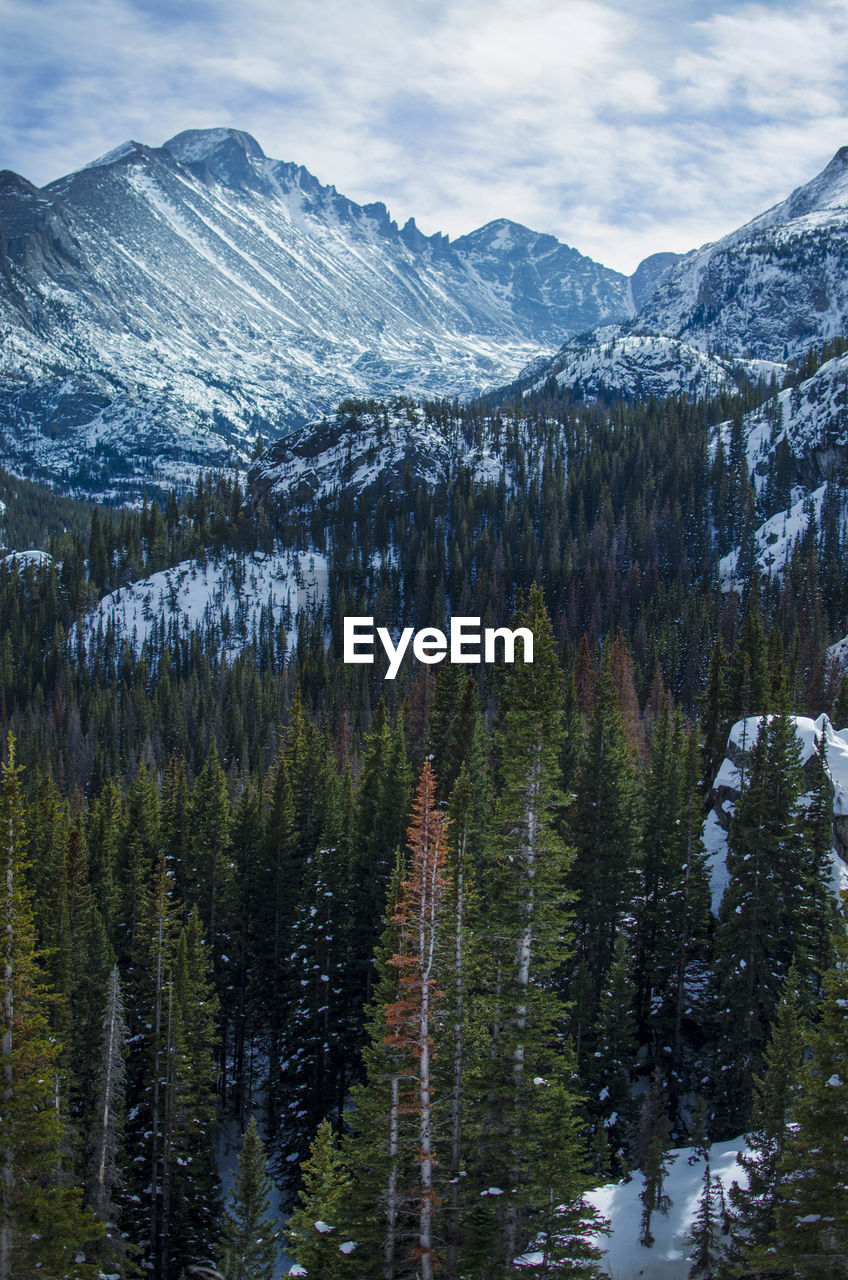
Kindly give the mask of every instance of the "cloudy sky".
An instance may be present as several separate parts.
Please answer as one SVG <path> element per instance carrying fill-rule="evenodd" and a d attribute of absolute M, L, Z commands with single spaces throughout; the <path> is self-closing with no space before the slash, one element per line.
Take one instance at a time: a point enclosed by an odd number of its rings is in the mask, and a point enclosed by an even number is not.
<path fill-rule="evenodd" d="M 684 250 L 720 235 L 767 207 L 820 170 L 848 137 L 848 0 L 771 0 L 769 4 L 612 0 L 175 0 L 0 0 L 0 168 L 13 168 L 40 185 L 75 168 L 130 137 L 156 146 L 184 128 L 227 125 L 250 131 L 271 157 L 296 161 L 359 202 L 382 199 L 400 222 L 413 215 L 423 230 L 459 235 L 502 215 L 554 235 L 609 265 L 630 272 L 644 255 L 664 249 Z"/>

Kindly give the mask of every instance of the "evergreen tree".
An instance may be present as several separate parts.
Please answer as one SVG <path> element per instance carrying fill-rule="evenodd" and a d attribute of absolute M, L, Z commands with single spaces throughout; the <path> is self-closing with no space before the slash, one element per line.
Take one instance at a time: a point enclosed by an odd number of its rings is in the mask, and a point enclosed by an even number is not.
<path fill-rule="evenodd" d="M 694 1218 L 688 1234 L 688 1242 L 691 1246 L 690 1263 L 688 1274 L 689 1280 L 717 1280 L 724 1259 L 725 1249 L 722 1227 L 722 1191 L 720 1179 L 712 1174 L 708 1160 L 705 1164 L 702 1188 Z"/>
<path fill-rule="evenodd" d="M 126 1078 L 125 1066 L 127 1030 L 118 967 L 114 966 L 109 976 L 102 1022 L 102 1034 L 97 1076 L 97 1093 L 89 1154 L 89 1201 L 96 1215 L 107 1223 L 107 1233 L 103 1248 L 105 1268 L 112 1259 L 120 1263 L 127 1248 L 115 1227 L 118 1214 L 115 1192 L 121 1183 L 120 1160 L 126 1104 L 125 1090 Z"/>
<path fill-rule="evenodd" d="M 103 1226 L 82 1206 L 80 1190 L 68 1184 L 62 1166 L 64 1136 L 54 1093 L 58 1076 L 58 1053 L 48 1026 L 48 997 L 37 960 L 30 896 L 25 880 L 26 864 L 24 809 L 20 785 L 20 767 L 15 764 L 14 741 L 10 735 L 0 786 L 0 914 L 2 918 L 3 994 L 0 1045 L 3 1101 L 0 1110 L 0 1279 L 13 1280 L 36 1274 L 55 1280 L 64 1280 L 71 1268 L 80 1277 L 94 1274 L 94 1269 L 74 1261 L 103 1237 Z"/>
<path fill-rule="evenodd" d="M 564 1007 L 551 988 L 551 978 L 567 957 L 570 942 L 567 885 L 568 855 L 554 829 L 561 736 L 560 670 L 554 650 L 551 628 L 540 589 L 533 586 L 526 611 L 519 609 L 516 622 L 533 630 L 534 662 L 504 668 L 499 746 L 500 777 L 490 844 L 482 860 L 487 882 L 476 927 L 488 958 L 478 998 L 488 1035 L 470 1069 L 468 1096 L 475 1101 L 474 1129 L 477 1148 L 473 1172 L 476 1207 L 466 1224 L 461 1273 L 477 1278 L 513 1275 L 514 1260 L 531 1240 L 543 1259 L 541 1275 L 559 1259 L 567 1260 L 574 1275 L 594 1275 L 597 1251 L 587 1238 L 591 1216 L 582 1198 L 585 1179 L 574 1089 L 574 1061 L 562 1038 Z"/>
<path fill-rule="evenodd" d="M 353 1236 L 359 1240 L 365 1232 L 382 1229 L 382 1273 L 387 1280 L 420 1274 L 423 1280 L 431 1280 L 438 1258 L 434 1217 L 439 1199 L 435 1182 L 438 1157 L 435 1147 L 433 1055 L 436 1051 L 437 1011 L 443 993 L 441 984 L 447 937 L 442 917 L 446 894 L 446 818 L 436 805 L 435 778 L 426 760 L 416 793 L 407 838 L 409 866 L 399 883 L 388 936 L 394 943 L 387 957 L 379 995 L 383 996 L 374 1025 L 380 1028 L 382 1044 L 371 1043 L 368 1082 L 359 1095 L 357 1133 L 346 1162 L 353 1176 L 352 1203 L 359 1206 L 359 1222 L 347 1210 Z M 378 1269 L 373 1240 L 357 1253 L 356 1268 L 367 1267 L 369 1258 L 375 1275 Z M 379 1133 L 364 1130 L 387 1091 L 389 1096 L 378 1120 Z"/>
<path fill-rule="evenodd" d="M 575 896 L 575 932 L 579 958 L 585 961 L 593 987 L 588 1021 L 594 1017 L 602 984 L 612 958 L 615 939 L 625 914 L 633 910 L 637 884 L 636 864 L 639 826 L 634 766 L 626 740 L 619 704 L 612 678 L 609 658 L 606 654 L 596 683 L 594 708 L 586 737 L 577 782 L 577 798 L 571 811 L 570 828 L 576 852 L 569 880 Z"/>
<path fill-rule="evenodd" d="M 701 711 L 701 726 L 703 741 L 703 780 L 706 787 L 711 786 L 725 756 L 728 735 L 732 722 L 731 697 L 728 685 L 728 664 L 721 637 L 717 636 L 713 646 Z"/>
<path fill-rule="evenodd" d="M 201 1263 L 210 1261 L 218 1229 L 220 1198 L 216 1160 L 215 1037 L 217 1002 L 213 988 L 211 961 L 196 914 L 191 916 L 179 932 L 170 974 L 165 1063 L 162 1208 L 164 1276 L 176 1270 L 190 1262 Z"/>
<path fill-rule="evenodd" d="M 220 967 L 220 935 L 224 922 L 226 898 L 230 887 L 230 843 L 232 824 L 232 809 L 227 790 L 226 779 L 214 741 L 191 793 L 188 816 L 188 854 L 190 866 L 187 889 L 187 904 L 197 905 L 211 947 L 216 969 Z"/>
<path fill-rule="evenodd" d="M 735 1182 L 729 1188 L 731 1237 L 728 1252 L 729 1260 L 735 1270 L 742 1272 L 753 1249 L 763 1245 L 773 1227 L 779 1195 L 780 1168 L 790 1130 L 790 1123 L 799 1092 L 799 1078 L 804 1054 L 805 1038 L 797 973 L 793 967 L 788 976 L 777 1011 L 765 1060 L 763 1074 L 757 1079 L 754 1094 L 753 1125 L 746 1137 L 749 1152 L 740 1152 L 738 1162 L 745 1172 L 747 1181 L 744 1187 Z"/>
<path fill-rule="evenodd" d="M 267 938 L 269 955 L 262 967 L 262 1000 L 269 1022 L 269 1070 L 267 1090 L 267 1125 L 269 1141 L 275 1142 L 281 1106 L 281 1074 L 280 1070 L 284 1021 L 283 1004 L 291 928 L 299 889 L 299 866 L 296 859 L 297 836 L 294 825 L 294 804 L 284 752 L 279 751 L 269 787 L 269 802 L 265 822 L 265 843 L 264 872 L 260 879 L 260 890 L 256 909 L 259 917 L 257 933 Z"/>
<path fill-rule="evenodd" d="M 750 756 L 750 769 L 729 831 L 727 858 L 729 882 L 722 899 L 716 945 L 716 981 L 720 1003 L 720 1052 L 725 1119 L 730 1128 L 750 1123 L 753 1079 L 761 1070 L 770 1024 L 794 955 L 803 979 L 812 981 L 812 961 L 797 950 L 815 906 L 807 901 L 810 873 L 809 835 L 799 803 L 804 784 L 794 718 L 783 713 L 761 718 Z"/>
<path fill-rule="evenodd" d="M 273 1280 L 276 1273 L 278 1245 L 281 1232 L 276 1222 L 269 1214 L 273 1186 L 268 1174 L 262 1143 L 255 1119 L 252 1115 L 244 1134 L 238 1169 L 223 1218 L 221 1240 L 218 1247 L 219 1269 L 226 1280 Z"/>
<path fill-rule="evenodd" d="M 582 1074 L 587 1090 L 587 1109 L 591 1117 L 604 1128 L 609 1149 L 620 1171 L 626 1171 L 626 1150 L 634 1117 L 631 1077 L 636 1061 L 635 1023 L 633 1014 L 635 995 L 629 972 L 630 956 L 627 935 L 623 929 L 617 938 L 612 961 L 602 989 L 597 1020 L 592 1036 L 593 1052 L 587 1059 Z"/>
<path fill-rule="evenodd" d="M 301 1166 L 302 1186 L 298 1194 L 300 1204 L 289 1217 L 286 1226 L 288 1249 L 303 1272 L 313 1280 L 334 1280 L 352 1273 L 344 1260 L 359 1242 L 340 1239 L 339 1223 L 342 1216 L 342 1204 L 347 1188 L 347 1178 L 342 1159 L 334 1144 L 332 1128 L 327 1120 L 322 1120 L 311 1146 L 308 1159 Z M 340 1245 L 347 1244 L 347 1250 L 340 1254 Z"/>
<path fill-rule="evenodd" d="M 670 1125 L 668 1119 L 667 1085 L 657 1067 L 653 1075 L 650 1088 L 644 1099 L 638 1137 L 638 1162 L 643 1174 L 643 1185 L 640 1195 L 642 1210 L 640 1229 L 640 1243 L 649 1248 L 655 1241 L 651 1231 L 651 1221 L 654 1213 L 667 1214 L 672 1202 L 664 1189 L 664 1184 L 670 1165 L 675 1158 L 670 1153 Z"/>
<path fill-rule="evenodd" d="M 779 1166 L 778 1197 L 774 1212 L 775 1222 L 765 1243 L 751 1251 L 751 1262 L 765 1271 L 802 1280 L 823 1280 L 848 1274 L 848 1214 L 844 1211 L 848 1189 L 848 1143 L 844 1140 L 848 1127 L 848 943 L 844 923 L 840 920 L 835 937 L 837 964 L 824 975 L 821 1017 L 811 1039 L 811 1055 L 800 1076 L 800 1091 L 792 1106 L 792 1125 Z"/>

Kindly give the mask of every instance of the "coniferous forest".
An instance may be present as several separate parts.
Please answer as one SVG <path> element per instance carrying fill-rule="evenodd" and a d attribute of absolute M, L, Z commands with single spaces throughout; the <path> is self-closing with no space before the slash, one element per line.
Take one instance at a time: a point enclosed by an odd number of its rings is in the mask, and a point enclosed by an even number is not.
<path fill-rule="evenodd" d="M 639 1248 L 648 1250 L 667 1203 L 671 1151 L 747 1136 L 738 1186 L 724 1187 L 707 1161 L 691 1233 L 692 1278 L 848 1276 L 848 939 L 830 882 L 834 791 L 822 757 L 803 763 L 793 717 L 826 715 L 837 729 L 848 726 L 848 679 L 825 651 L 848 631 L 844 506 L 848 475 L 836 476 L 778 575 L 759 574 L 753 530 L 787 503 L 789 462 L 779 453 L 758 492 L 748 472 L 741 417 L 770 393 L 754 384 L 708 401 L 579 402 L 551 385 L 518 403 L 424 404 L 409 410 L 446 436 L 497 439 L 512 479 L 482 481 L 468 465 L 438 484 L 382 482 L 299 506 L 211 472 L 189 490 L 127 510 L 77 504 L 5 476 L 5 541 L 50 553 L 0 560 L 0 724 L 2 728 L 3 1105 L 0 1126 L 0 1277 L 272 1280 L 282 1239 L 296 1274 L 322 1280 L 461 1280 L 598 1276 L 608 1226 L 585 1193 L 610 1181 L 641 1179 Z M 100 599 L 168 566 L 278 549 L 312 550 L 328 561 L 327 591 L 291 617 L 264 608 L 252 628 L 227 613 L 186 629 L 163 611 L 141 642 L 86 621 Z M 428 665 L 407 659 L 392 682 L 382 667 L 342 663 L 342 618 L 372 614 L 382 626 L 445 627 L 456 614 L 533 631 L 533 664 Z M 764 715 L 744 758 L 741 792 L 728 818 L 726 888 L 713 904 L 703 826 L 733 724 Z M 736 547 L 738 588 L 721 589 L 717 561 Z M 238 1168 L 222 1183 L 223 1136 L 237 1135 Z"/>

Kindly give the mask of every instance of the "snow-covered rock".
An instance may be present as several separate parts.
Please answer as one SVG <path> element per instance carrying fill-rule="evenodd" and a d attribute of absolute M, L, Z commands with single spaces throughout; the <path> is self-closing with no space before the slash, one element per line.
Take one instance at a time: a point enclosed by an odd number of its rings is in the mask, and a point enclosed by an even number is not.
<path fill-rule="evenodd" d="M 16 564 L 19 570 L 31 567 L 36 569 L 45 568 L 52 562 L 52 558 L 47 552 L 35 549 L 15 550 L 2 557 L 2 563 L 9 565 Z"/>
<path fill-rule="evenodd" d="M 646 400 L 653 396 L 660 399 L 673 394 L 685 394 L 693 399 L 704 399 L 723 391 L 735 390 L 740 374 L 755 380 L 778 367 L 748 360 L 721 358 L 679 338 L 644 332 L 632 332 L 621 326 L 611 326 L 569 341 L 551 362 L 542 364 L 533 377 L 522 380 L 526 394 L 541 389 L 552 377 L 559 386 L 571 389 L 574 394 L 590 400 L 612 396 Z"/>
<path fill-rule="evenodd" d="M 761 717 L 749 717 L 733 724 L 728 738 L 727 753 L 714 780 L 712 790 L 713 805 L 704 823 L 702 835 L 709 862 L 711 885 L 711 909 L 716 916 L 728 879 L 726 866 L 727 840 L 730 821 L 743 786 L 743 774 L 758 735 Z M 806 768 L 812 761 L 824 735 L 827 768 L 833 785 L 834 843 L 831 855 L 831 884 L 835 895 L 848 888 L 848 727 L 837 732 L 826 714 L 815 719 L 799 716 L 794 717 L 796 735 L 800 743 L 802 764 Z"/>

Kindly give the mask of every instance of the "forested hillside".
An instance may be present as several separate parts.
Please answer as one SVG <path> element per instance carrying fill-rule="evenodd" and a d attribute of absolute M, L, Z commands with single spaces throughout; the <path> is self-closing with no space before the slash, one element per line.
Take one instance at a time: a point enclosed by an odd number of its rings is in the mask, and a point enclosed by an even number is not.
<path fill-rule="evenodd" d="M 838 753 L 848 746 L 848 677 L 827 649 L 848 633 L 844 463 L 836 452 L 818 514 L 810 507 L 779 564 L 758 563 L 756 529 L 788 505 L 801 476 L 774 435 L 753 476 L 749 430 L 778 388 L 748 385 L 713 399 L 582 404 L 553 383 L 513 404 L 347 402 L 334 423 L 343 458 L 334 484 L 315 476 L 298 494 L 269 480 L 280 456 L 259 459 L 246 492 L 231 475 L 204 475 L 188 494 L 126 510 L 87 507 L 39 517 L 40 563 L 7 552 L 0 562 L 0 717 L 5 742 L 2 793 L 5 1121 L 0 1159 L 0 1276 L 191 1276 L 191 1266 L 216 1267 L 227 1280 L 265 1280 L 277 1266 L 270 1178 L 282 1196 L 294 1273 L 311 1277 L 468 1278 L 602 1274 L 605 1224 L 585 1195 L 592 1187 L 642 1171 L 640 1249 L 648 1260 L 673 1144 L 696 1148 L 748 1134 L 748 1191 L 706 1179 L 691 1242 L 692 1275 L 839 1275 L 844 1262 L 848 1029 L 844 930 L 831 880 L 846 852 Z M 342 663 L 342 618 L 366 614 L 385 627 L 448 627 L 452 615 L 533 630 L 534 664 L 426 665 L 407 658 L 392 681 L 385 667 Z M 400 416 L 438 446 L 436 468 L 379 464 Z M 217 1133 L 246 1130 L 240 1175 L 225 1205 Z M 711 912 L 709 812 L 723 816 L 725 881 Z M 824 717 L 805 763 L 794 717 Z"/>

